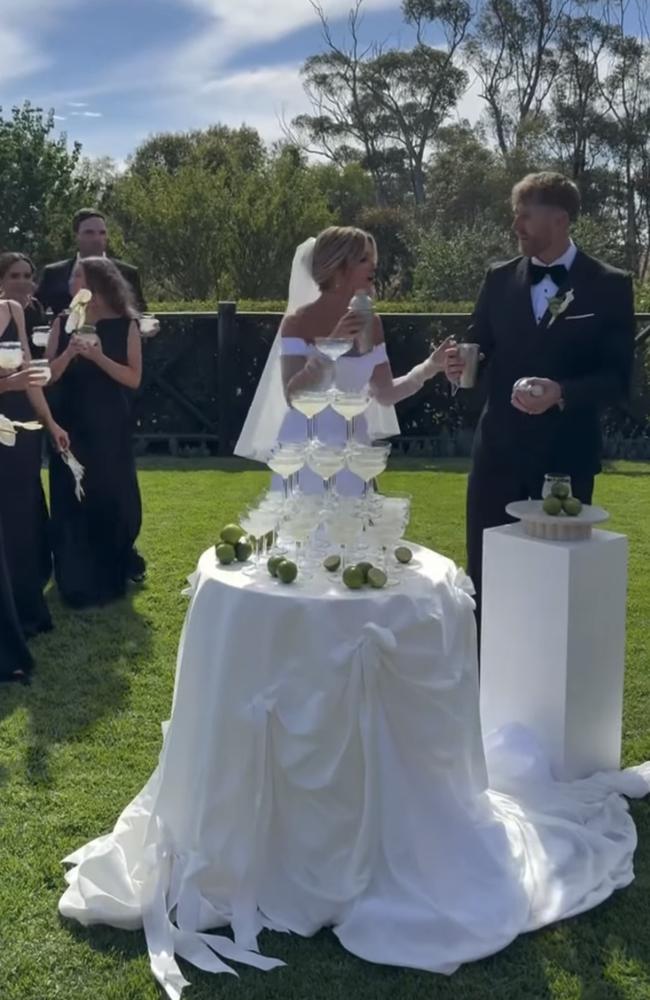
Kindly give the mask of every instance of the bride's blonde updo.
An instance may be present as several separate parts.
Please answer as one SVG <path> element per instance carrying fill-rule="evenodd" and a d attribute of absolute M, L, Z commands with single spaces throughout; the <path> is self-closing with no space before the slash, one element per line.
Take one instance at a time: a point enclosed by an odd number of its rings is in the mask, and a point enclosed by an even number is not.
<path fill-rule="evenodd" d="M 377 253 L 375 240 L 370 234 L 359 228 L 332 226 L 321 232 L 317 238 L 313 251 L 312 274 L 321 291 L 328 291 L 334 286 L 338 272 L 347 267 L 359 264 L 368 251 L 368 245 L 376 259 Z"/>

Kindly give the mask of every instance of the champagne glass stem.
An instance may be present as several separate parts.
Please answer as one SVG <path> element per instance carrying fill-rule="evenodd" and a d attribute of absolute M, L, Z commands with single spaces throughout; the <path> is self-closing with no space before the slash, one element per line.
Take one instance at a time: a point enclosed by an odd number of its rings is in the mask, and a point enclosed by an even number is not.
<path fill-rule="evenodd" d="M 309 441 L 312 442 L 314 439 L 315 434 L 314 429 L 314 416 L 308 417 L 307 422 L 307 436 Z"/>
<path fill-rule="evenodd" d="M 349 444 L 352 440 L 352 433 L 353 421 L 349 419 L 346 419 L 346 442 Z"/>
<path fill-rule="evenodd" d="M 352 416 L 350 423 L 350 434 L 352 440 L 356 440 L 356 433 L 357 429 L 356 416 Z"/>
<path fill-rule="evenodd" d="M 289 480 L 287 476 L 282 476 L 283 489 L 283 493 L 284 501 L 287 502 L 289 497 Z"/>

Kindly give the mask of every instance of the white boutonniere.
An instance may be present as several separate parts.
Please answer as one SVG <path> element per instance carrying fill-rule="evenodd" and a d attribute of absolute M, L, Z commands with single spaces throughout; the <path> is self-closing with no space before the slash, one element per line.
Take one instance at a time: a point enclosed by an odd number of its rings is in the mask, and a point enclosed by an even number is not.
<path fill-rule="evenodd" d="M 88 289 L 82 288 L 75 295 L 70 304 L 70 310 L 69 315 L 66 321 L 65 331 L 70 334 L 80 329 L 85 323 L 87 305 L 91 300 L 92 294 Z"/>
<path fill-rule="evenodd" d="M 42 426 L 38 421 L 29 421 L 23 422 L 11 420 L 0 413 L 0 444 L 9 447 L 14 447 L 16 440 L 16 433 L 18 429 L 31 430 L 40 430 Z"/>
<path fill-rule="evenodd" d="M 575 296 L 573 289 L 569 289 L 561 296 L 555 296 L 548 301 L 548 308 L 551 314 L 551 318 L 548 325 L 550 327 L 560 315 L 562 315 L 574 300 Z"/>

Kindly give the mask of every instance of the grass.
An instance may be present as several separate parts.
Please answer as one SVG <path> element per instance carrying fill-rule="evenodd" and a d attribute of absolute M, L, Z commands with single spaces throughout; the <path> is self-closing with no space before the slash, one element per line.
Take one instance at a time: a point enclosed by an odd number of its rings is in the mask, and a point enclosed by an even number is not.
<path fill-rule="evenodd" d="M 145 513 L 141 547 L 149 562 L 148 586 L 109 609 L 70 614 L 51 596 L 56 631 L 33 644 L 39 667 L 31 689 L 3 686 L 0 692 L 0 993 L 1 1000 L 155 1000 L 161 995 L 151 975 L 142 934 L 117 932 L 105 927 L 86 929 L 59 919 L 56 904 L 64 887 L 61 857 L 107 829 L 154 768 L 160 745 L 160 722 L 169 716 L 176 648 L 186 604 L 179 592 L 199 553 L 214 540 L 216 527 L 232 519 L 266 482 L 266 475 L 234 462 L 144 460 L 140 471 Z M 260 943 L 266 952 L 287 960 L 288 967 L 266 975 L 243 968 L 240 979 L 210 976 L 184 965 L 191 1000 L 476 1000 L 650 1000 L 650 803 L 632 803 L 640 838 L 634 884 L 591 913 L 520 939 L 500 955 L 464 968 L 451 978 L 369 965 L 347 955 L 327 931 L 310 940 L 267 934 Z M 650 639 L 647 574 L 650 563 L 650 464 L 618 464 L 600 477 L 596 499 L 614 513 L 610 527 L 630 536 L 628 663 L 624 729 L 626 764 L 649 759 Z M 461 462 L 400 462 L 382 478 L 386 491 L 413 495 L 412 538 L 463 561 L 465 464 Z"/>

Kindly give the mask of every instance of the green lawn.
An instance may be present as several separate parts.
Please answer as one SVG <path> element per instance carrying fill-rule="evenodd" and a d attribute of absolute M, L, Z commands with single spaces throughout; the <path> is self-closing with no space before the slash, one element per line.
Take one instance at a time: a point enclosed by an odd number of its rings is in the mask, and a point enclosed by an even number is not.
<path fill-rule="evenodd" d="M 143 935 L 100 928 L 86 930 L 58 919 L 57 901 L 64 887 L 61 857 L 111 827 L 125 803 L 139 790 L 156 763 L 160 745 L 160 721 L 167 718 L 172 691 L 176 646 L 186 604 L 179 592 L 199 553 L 213 541 L 216 528 L 232 518 L 266 481 L 266 475 L 236 463 L 144 461 L 141 474 L 145 516 L 141 547 L 149 562 L 149 583 L 130 599 L 107 610 L 70 614 L 52 597 L 56 631 L 33 645 L 39 664 L 32 688 L 2 686 L 0 699 L 0 1000 L 155 1000 L 160 994 L 150 974 Z M 244 968 L 240 978 L 210 976 L 183 966 L 191 985 L 187 1000 L 390 1000 L 624 1000 L 650 999 L 650 807 L 647 802 L 632 805 L 640 836 L 635 883 L 592 913 L 519 940 L 503 953 L 447 978 L 368 965 L 346 954 L 328 932 L 310 940 L 267 934 L 262 941 L 264 951 L 287 960 L 288 967 L 266 975 Z M 648 609 L 650 558 L 650 465 L 620 464 L 600 477 L 596 500 L 615 513 L 610 526 L 629 535 L 631 543 L 627 685 L 624 728 L 626 764 L 650 758 L 650 629 Z M 464 463 L 401 463 L 383 477 L 382 485 L 388 492 L 409 493 L 414 500 L 410 536 L 463 562 Z"/>

